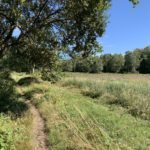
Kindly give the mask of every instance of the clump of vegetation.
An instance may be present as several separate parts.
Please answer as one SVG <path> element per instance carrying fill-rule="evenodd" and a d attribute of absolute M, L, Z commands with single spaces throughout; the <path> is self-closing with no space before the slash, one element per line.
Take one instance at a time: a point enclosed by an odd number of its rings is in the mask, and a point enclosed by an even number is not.
<path fill-rule="evenodd" d="M 13 121 L 12 122 L 10 118 L 0 114 L 0 148 L 1 150 L 12 149 L 12 150 L 15 149 L 16 140 L 17 142 L 20 138 L 22 136 L 18 134 L 20 134 L 20 128 L 16 127 L 18 126 L 15 127 L 15 125 Z"/>
<path fill-rule="evenodd" d="M 31 112 L 27 112 L 22 118 L 20 118 L 13 120 L 12 119 L 9 115 L 7 115 L 0 113 L 0 149 L 3 150 L 18 150 L 26 148 L 26 149 L 30 149 L 32 150 L 31 139 L 31 134 L 30 136 L 32 129 L 32 117 L 30 113 Z"/>
<path fill-rule="evenodd" d="M 45 70 L 42 72 L 42 77 L 41 78 L 46 81 L 48 81 L 52 83 L 54 83 L 58 82 L 61 78 L 61 73 L 56 71 L 51 71 L 53 72 Z"/>
<path fill-rule="evenodd" d="M 14 91 L 14 83 L 13 81 L 9 79 L 9 73 L 5 72 L 2 72 L 0 75 L 0 112 L 10 111 L 8 110 L 10 109 L 12 102 L 13 104 L 14 94 L 15 94 Z"/>
<path fill-rule="evenodd" d="M 83 88 L 81 92 L 82 92 L 83 95 L 88 96 L 92 98 L 98 98 L 102 96 L 104 92 L 104 89 L 101 87 L 97 87 L 99 86 L 95 83 L 89 82 L 87 82 L 85 88 Z"/>
<path fill-rule="evenodd" d="M 1 78 L 0 81 L 0 113 L 5 113 L 11 115 L 12 118 L 17 118 L 19 116 L 23 115 L 24 113 L 28 108 L 27 104 L 25 104 L 25 102 L 19 100 L 19 96 L 16 92 L 15 87 L 15 80 L 14 82 L 11 78 L 10 80 L 6 78 L 6 79 Z"/>
<path fill-rule="evenodd" d="M 102 91 L 96 88 L 91 89 L 93 90 L 86 89 L 82 91 L 83 95 L 88 96 L 92 98 L 97 98 L 101 96 L 103 94 L 101 93 Z"/>

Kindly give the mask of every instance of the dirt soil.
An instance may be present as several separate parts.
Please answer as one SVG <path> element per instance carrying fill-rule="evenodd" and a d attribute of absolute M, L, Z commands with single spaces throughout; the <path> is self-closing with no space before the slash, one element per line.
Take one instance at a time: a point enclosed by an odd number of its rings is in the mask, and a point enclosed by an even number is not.
<path fill-rule="evenodd" d="M 45 128 L 45 124 L 44 120 L 41 116 L 39 111 L 38 110 L 32 103 L 28 101 L 29 102 L 27 102 L 30 107 L 32 115 L 33 115 L 33 129 L 32 133 L 33 135 L 32 134 L 33 140 L 33 148 L 36 150 L 48 150 L 48 147 L 46 143 L 46 139 Z"/>

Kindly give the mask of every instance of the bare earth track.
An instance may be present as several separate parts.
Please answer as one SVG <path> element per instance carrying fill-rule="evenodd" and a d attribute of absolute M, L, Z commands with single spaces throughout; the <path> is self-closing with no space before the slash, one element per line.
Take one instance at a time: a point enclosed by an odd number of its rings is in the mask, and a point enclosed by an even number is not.
<path fill-rule="evenodd" d="M 27 102 L 30 107 L 31 112 L 33 116 L 33 130 L 32 132 L 33 136 L 32 134 L 33 138 L 33 148 L 36 150 L 48 150 L 48 148 L 46 144 L 46 136 L 44 130 L 45 132 L 45 123 L 38 110 L 32 103 L 28 101 L 29 102 Z"/>

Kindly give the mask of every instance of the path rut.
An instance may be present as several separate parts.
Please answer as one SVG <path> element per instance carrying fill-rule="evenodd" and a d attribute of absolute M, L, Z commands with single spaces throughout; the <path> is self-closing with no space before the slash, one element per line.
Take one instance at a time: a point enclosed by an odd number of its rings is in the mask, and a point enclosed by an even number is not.
<path fill-rule="evenodd" d="M 29 101 L 27 102 L 30 107 L 31 112 L 33 116 L 33 128 L 32 132 L 33 136 L 32 134 L 33 138 L 33 146 L 34 150 L 49 150 L 47 145 L 46 142 L 45 126 L 45 123 L 43 118 L 42 118 L 40 113 L 38 109 Z"/>

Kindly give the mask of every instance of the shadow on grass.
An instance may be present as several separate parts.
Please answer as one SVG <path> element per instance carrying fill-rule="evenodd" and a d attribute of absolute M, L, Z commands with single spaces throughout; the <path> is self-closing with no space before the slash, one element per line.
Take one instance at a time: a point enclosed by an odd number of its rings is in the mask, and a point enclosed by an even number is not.
<path fill-rule="evenodd" d="M 10 99 L 6 101 L 4 101 L 2 100 L 4 99 L 0 100 L 0 113 L 9 114 L 12 118 L 17 119 L 17 118 L 22 116 L 28 109 L 28 105 L 24 102 L 15 100 L 16 99 Z"/>
<path fill-rule="evenodd" d="M 28 86 L 35 83 L 40 83 L 40 82 L 37 78 L 33 77 L 27 77 L 20 79 L 16 84 L 21 87 Z M 35 88 L 25 93 L 19 95 L 17 96 L 22 97 L 26 100 L 31 100 L 34 94 L 39 93 L 40 93 L 44 90 L 37 88 Z"/>
<path fill-rule="evenodd" d="M 27 77 L 20 79 L 17 84 L 20 86 L 28 86 L 32 84 L 33 83 L 40 83 L 38 79 L 34 77 Z"/>
<path fill-rule="evenodd" d="M 10 77 L 9 71 L 7 74 L 3 72 L 1 73 L 0 74 L 0 113 L 9 114 L 13 119 L 17 119 L 17 118 L 22 116 L 28 109 L 28 103 L 27 105 L 26 100 L 31 100 L 34 94 L 36 93 L 40 93 L 43 91 L 40 89 L 35 89 L 27 92 L 22 95 L 15 92 L 15 87 L 16 85 L 23 86 L 28 86 L 32 84 L 33 83 L 37 83 L 41 82 L 36 78 L 32 77 L 27 77 L 20 79 L 17 83 L 12 79 Z"/>
<path fill-rule="evenodd" d="M 15 119 L 22 116 L 24 113 L 24 112 L 28 110 L 28 105 L 23 101 L 19 100 L 19 96 L 16 94 L 15 89 L 15 84 L 16 84 L 12 79 L 6 78 L 2 78 L 5 76 L 0 76 L 0 113 L 8 114 L 14 119 Z"/>

